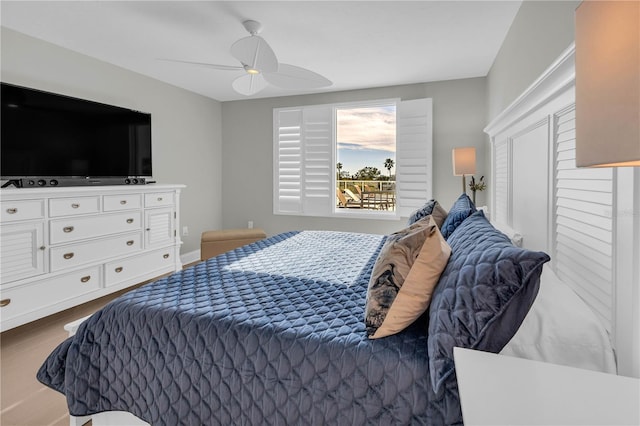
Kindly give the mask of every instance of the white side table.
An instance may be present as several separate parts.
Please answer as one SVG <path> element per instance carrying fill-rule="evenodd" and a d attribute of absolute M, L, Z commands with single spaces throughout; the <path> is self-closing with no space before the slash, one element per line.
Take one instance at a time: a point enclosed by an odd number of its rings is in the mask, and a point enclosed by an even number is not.
<path fill-rule="evenodd" d="M 640 425 L 640 380 L 632 378 L 574 368 L 466 349 L 454 348 L 454 358 L 464 421 L 466 425 Z"/>

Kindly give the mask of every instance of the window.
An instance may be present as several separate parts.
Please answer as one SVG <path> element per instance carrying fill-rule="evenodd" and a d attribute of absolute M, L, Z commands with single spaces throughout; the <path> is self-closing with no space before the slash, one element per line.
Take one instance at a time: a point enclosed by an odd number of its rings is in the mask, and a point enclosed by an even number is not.
<path fill-rule="evenodd" d="M 396 203 L 395 166 L 396 158 L 396 104 L 394 102 L 374 106 L 336 107 L 336 151 L 337 155 L 336 172 L 336 207 L 350 211 L 372 210 L 377 211 L 395 211 Z M 384 168 L 388 173 L 383 174 Z"/>
<path fill-rule="evenodd" d="M 375 218 L 390 218 L 407 217 L 412 211 L 421 206 L 432 196 L 432 106 L 431 99 L 419 99 L 408 101 L 383 101 L 309 106 L 274 109 L 274 214 L 284 214 L 318 216 L 360 215 Z M 346 209 L 338 207 L 338 149 L 338 112 L 360 108 L 380 107 L 382 105 L 395 106 L 396 116 L 395 134 L 396 146 L 394 165 L 395 169 L 394 200 L 394 209 Z"/>

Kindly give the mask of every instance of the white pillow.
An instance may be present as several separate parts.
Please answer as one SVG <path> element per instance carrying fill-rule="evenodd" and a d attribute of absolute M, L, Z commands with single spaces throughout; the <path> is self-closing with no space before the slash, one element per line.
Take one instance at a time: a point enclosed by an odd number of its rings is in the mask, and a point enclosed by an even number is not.
<path fill-rule="evenodd" d="M 518 232 L 514 230 L 506 224 L 501 223 L 492 221 L 491 224 L 498 230 L 506 235 L 511 241 L 514 246 L 518 247 L 522 247 L 523 241 L 523 235 Z"/>
<path fill-rule="evenodd" d="M 500 353 L 505 355 L 609 373 L 616 374 L 616 366 L 615 355 L 607 331 L 593 312 L 571 288 L 559 279 L 547 263 L 541 275 L 540 289 L 532 307 L 516 334 Z"/>

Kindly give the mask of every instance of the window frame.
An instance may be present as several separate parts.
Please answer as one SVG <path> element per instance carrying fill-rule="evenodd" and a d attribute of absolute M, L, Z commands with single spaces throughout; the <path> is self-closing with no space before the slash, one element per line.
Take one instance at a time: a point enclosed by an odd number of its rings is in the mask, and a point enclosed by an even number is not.
<path fill-rule="evenodd" d="M 431 97 L 405 101 L 395 97 L 385 99 L 343 102 L 326 104 L 273 108 L 273 215 L 287 215 L 321 217 L 385 220 L 399 220 L 404 217 L 408 217 L 411 211 L 421 206 L 432 197 L 433 175 L 433 110 Z M 335 202 L 337 147 L 337 126 L 336 109 L 387 106 L 395 103 L 396 112 L 396 211 L 342 209 L 338 208 Z M 416 105 L 419 101 L 423 103 L 424 115 L 416 117 L 421 120 L 420 126 L 424 128 L 425 143 L 420 142 L 420 149 L 426 151 L 424 156 L 427 164 L 419 166 L 425 171 L 415 172 L 416 167 L 399 158 L 399 134 L 401 105 Z M 318 176 L 318 182 L 329 186 L 326 190 L 310 196 L 305 194 L 304 185 L 309 184 L 304 175 L 309 172 L 305 160 L 309 147 L 308 139 L 320 140 L 328 138 L 330 146 L 324 161 L 329 161 L 329 165 L 318 169 L 325 169 L 324 178 Z M 285 163 L 282 153 L 283 144 L 290 145 L 288 151 L 297 153 L 289 156 L 298 159 L 297 167 L 290 168 L 288 173 L 281 173 L 281 164 Z M 423 186 L 416 195 L 415 182 L 402 176 L 404 190 L 399 187 L 400 174 L 419 176 L 421 172 L 425 179 L 416 183 Z M 281 125 L 281 114 L 299 114 L 297 125 Z M 316 134 L 324 134 L 324 137 L 308 137 L 309 129 L 319 123 L 321 128 Z M 291 205 L 297 203 L 294 208 L 283 208 L 288 200 Z M 308 116 L 317 115 L 321 117 L 307 121 Z M 402 172 L 402 162 L 407 164 L 406 171 Z M 412 194 L 402 198 L 403 205 L 401 209 L 401 194 Z M 282 177 L 292 180 L 283 182 Z M 284 128 L 291 132 L 280 132 Z M 321 203 L 324 197 L 326 204 Z M 409 142 L 402 142 L 408 146 Z"/>
<path fill-rule="evenodd" d="M 371 108 L 380 107 L 393 105 L 396 110 L 396 152 L 397 150 L 397 110 L 398 104 L 402 100 L 399 98 L 391 98 L 385 99 L 366 101 L 355 101 L 331 104 L 332 108 L 333 126 L 333 144 L 334 148 L 333 159 L 333 166 L 334 170 L 333 177 L 333 187 L 337 188 L 337 183 L 336 179 L 337 175 L 336 167 L 338 146 L 337 133 L 338 128 L 337 123 L 337 109 Z M 355 209 L 339 208 L 335 202 L 333 204 L 333 215 L 336 217 L 342 217 L 366 219 L 395 220 L 399 220 L 398 208 L 393 211 L 366 209 Z"/>

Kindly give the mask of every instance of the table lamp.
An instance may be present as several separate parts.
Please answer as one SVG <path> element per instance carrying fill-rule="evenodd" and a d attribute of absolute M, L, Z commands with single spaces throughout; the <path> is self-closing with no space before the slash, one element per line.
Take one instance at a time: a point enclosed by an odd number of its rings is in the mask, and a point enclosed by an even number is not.
<path fill-rule="evenodd" d="M 636 1 L 583 1 L 576 11 L 576 163 L 578 167 L 640 167 L 640 3 Z"/>
<path fill-rule="evenodd" d="M 462 185 L 463 193 L 466 193 L 466 180 L 465 175 L 473 175 L 476 171 L 476 152 L 475 147 L 461 147 L 453 149 L 452 154 L 453 168 L 454 176 L 462 176 Z"/>

